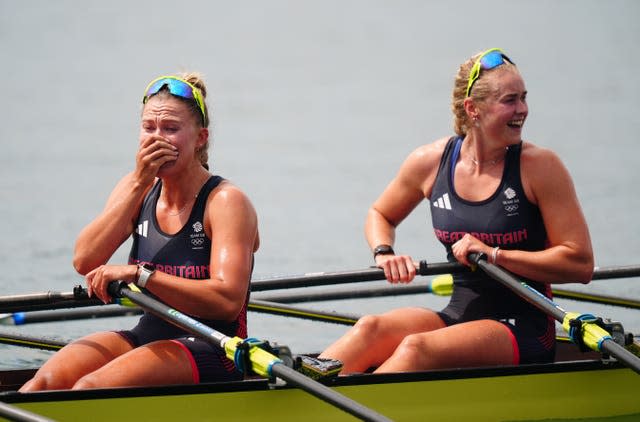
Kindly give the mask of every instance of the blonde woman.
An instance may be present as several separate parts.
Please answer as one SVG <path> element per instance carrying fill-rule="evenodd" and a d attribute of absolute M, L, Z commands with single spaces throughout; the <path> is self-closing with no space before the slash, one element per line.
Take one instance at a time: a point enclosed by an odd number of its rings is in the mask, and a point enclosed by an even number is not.
<path fill-rule="evenodd" d="M 444 246 L 448 259 L 469 265 L 468 253 L 484 253 L 490 261 L 526 279 L 542 294 L 550 296 L 550 283 L 577 282 L 588 283 L 591 279 L 594 262 L 589 232 L 569 173 L 555 153 L 522 140 L 522 132 L 528 113 L 526 86 L 518 68 L 501 49 L 490 49 L 471 58 L 461 65 L 456 76 L 452 103 L 456 135 L 419 147 L 408 156 L 394 178 L 368 211 L 365 232 L 377 265 L 384 269 L 387 279 L 393 283 L 409 283 L 416 272 L 412 257 L 395 254 L 393 248 L 396 228 L 423 199 L 429 200 L 435 236 Z M 419 307 L 398 309 L 379 315 L 365 316 L 339 340 L 322 353 L 321 357 L 339 359 L 344 365 L 342 373 L 360 372 L 376 366 L 378 372 L 388 372 L 553 361 L 555 349 L 555 321 L 481 272 L 454 275 L 454 290 L 448 306 L 438 312 Z"/>
<path fill-rule="evenodd" d="M 144 91 L 139 141 L 134 170 L 121 179 L 111 194 L 102 213 L 81 232 L 76 242 L 74 264 L 78 272 L 85 275 L 89 293 L 108 303 L 107 285 L 115 279 L 133 283 L 175 308 L 230 336 L 246 337 L 246 311 L 254 253 L 259 247 L 257 216 L 251 202 L 239 188 L 208 170 L 209 116 L 206 104 L 206 88 L 198 74 L 164 76 L 154 79 Z M 134 328 L 128 331 L 95 333 L 82 338 L 63 348 L 47 361 L 21 391 L 197 383 L 207 381 L 241 379 L 241 375 L 218 348 L 150 314 L 145 314 Z M 134 241 L 127 265 L 106 264 L 112 255 L 131 235 Z"/>

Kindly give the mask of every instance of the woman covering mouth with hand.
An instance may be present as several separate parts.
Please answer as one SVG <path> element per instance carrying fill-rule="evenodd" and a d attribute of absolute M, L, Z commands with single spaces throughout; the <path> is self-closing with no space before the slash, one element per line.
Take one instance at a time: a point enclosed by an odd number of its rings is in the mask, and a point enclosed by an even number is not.
<path fill-rule="evenodd" d="M 134 170 L 122 178 L 111 194 L 103 211 L 80 234 L 76 242 L 74 265 L 78 272 L 86 276 L 88 291 L 106 303 L 110 301 L 107 287 L 111 281 L 122 280 L 144 289 L 172 307 L 231 337 L 247 335 L 246 315 L 254 253 L 259 247 L 257 216 L 251 202 L 238 187 L 208 170 L 209 116 L 205 101 L 207 91 L 198 73 L 175 76 L 163 76 L 151 81 L 144 92 L 139 141 Z M 147 312 L 131 330 L 90 334 L 66 346 L 50 358 L 19 391 L 180 384 L 241 379 L 242 375 L 218 348 Z M 128 265 L 107 264 L 112 255 L 132 235 L 133 242 Z"/>

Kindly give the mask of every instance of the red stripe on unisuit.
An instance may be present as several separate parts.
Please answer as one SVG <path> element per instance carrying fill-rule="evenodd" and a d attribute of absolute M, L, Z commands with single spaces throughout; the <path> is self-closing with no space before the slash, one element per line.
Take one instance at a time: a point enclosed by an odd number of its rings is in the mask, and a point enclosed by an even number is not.
<path fill-rule="evenodd" d="M 192 354 L 188 348 L 185 345 L 178 341 L 174 340 L 169 340 L 176 344 L 180 346 L 185 352 L 189 360 L 192 369 L 193 381 L 195 384 L 199 384 L 200 380 L 200 378 L 199 371 L 194 358 Z"/>
<path fill-rule="evenodd" d="M 511 340 L 513 352 L 513 364 L 517 366 L 520 362 L 520 358 L 519 347 L 515 336 L 511 330 L 506 327 L 505 327 Z"/>

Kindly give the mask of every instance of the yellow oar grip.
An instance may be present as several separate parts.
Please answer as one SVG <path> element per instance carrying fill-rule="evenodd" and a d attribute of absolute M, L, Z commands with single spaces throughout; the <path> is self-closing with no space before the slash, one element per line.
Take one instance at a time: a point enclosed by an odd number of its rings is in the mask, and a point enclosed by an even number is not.
<path fill-rule="evenodd" d="M 453 278 L 452 274 L 443 274 L 436 277 L 430 282 L 430 286 L 431 292 L 437 295 L 444 296 L 450 296 L 453 291 Z"/>
<path fill-rule="evenodd" d="M 604 340 L 612 338 L 609 332 L 608 332 L 595 323 L 595 317 L 591 316 L 572 312 L 566 314 L 563 320 L 563 328 L 569 333 L 571 338 L 575 341 L 578 335 L 581 338 L 583 343 L 591 349 L 597 351 L 601 351 L 601 345 Z M 571 320 L 577 320 L 581 321 L 580 333 L 574 333 L 577 327 L 572 326 Z"/>
<path fill-rule="evenodd" d="M 282 363 L 282 360 L 256 345 L 252 345 L 249 339 L 248 351 L 239 350 L 241 342 L 244 345 L 246 341 L 239 337 L 235 337 L 228 340 L 224 345 L 225 352 L 227 357 L 234 362 L 236 366 L 241 372 L 246 373 L 250 370 L 259 375 L 270 378 L 272 376 L 271 371 L 272 366 L 277 363 Z M 251 365 L 251 368 L 244 368 L 243 358 L 242 353 L 248 353 L 248 359 Z"/>
<path fill-rule="evenodd" d="M 119 305 L 127 307 L 137 307 L 137 305 L 128 298 L 124 297 L 120 297 L 122 298 L 114 298 L 113 302 Z M 135 292 L 141 293 L 142 292 L 138 286 L 133 283 L 129 283 L 126 285 L 130 288 L 129 289 Z"/>

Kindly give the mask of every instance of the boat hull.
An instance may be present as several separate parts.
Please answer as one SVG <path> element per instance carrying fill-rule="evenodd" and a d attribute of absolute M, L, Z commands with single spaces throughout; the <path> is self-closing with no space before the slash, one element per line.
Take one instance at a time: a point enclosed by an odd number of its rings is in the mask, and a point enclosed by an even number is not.
<path fill-rule="evenodd" d="M 394 420 L 403 421 L 450 421 L 471 420 L 494 421 L 541 420 L 575 418 L 594 421 L 606 417 L 616 417 L 621 420 L 640 416 L 640 375 L 616 364 L 592 360 L 539 365 L 529 365 L 378 375 L 367 374 L 339 377 L 328 384 L 341 393 Z M 239 421 L 254 418 L 283 421 L 331 421 L 354 420 L 352 416 L 298 389 L 271 385 L 266 380 L 252 380 L 242 382 L 218 383 L 190 386 L 104 389 L 80 391 L 58 391 L 23 394 L 3 392 L 0 400 L 56 420 L 73 421 L 107 421 L 176 420 L 193 421 L 220 420 L 228 417 Z M 5 387 L 12 382 L 5 372 Z"/>

